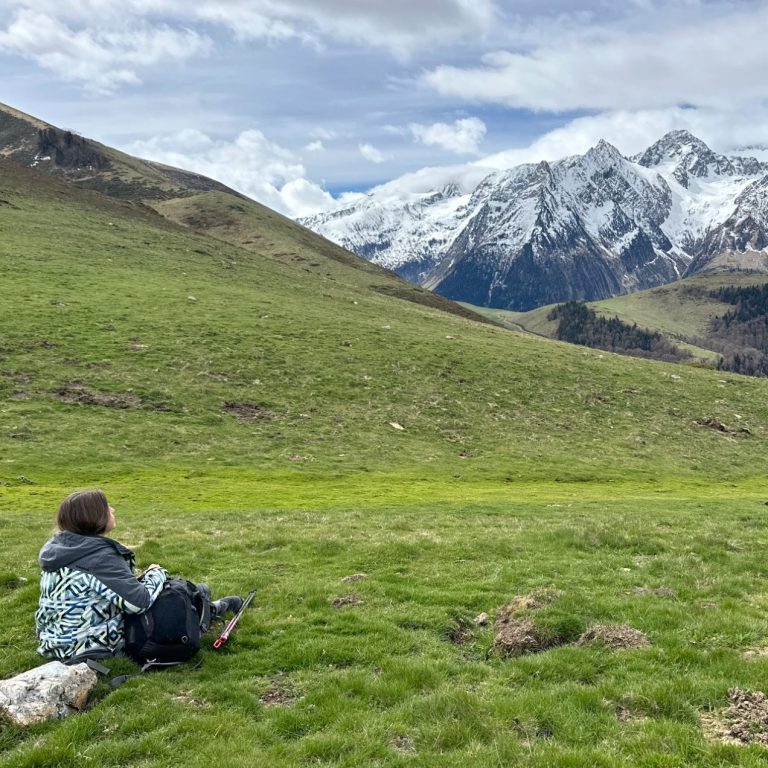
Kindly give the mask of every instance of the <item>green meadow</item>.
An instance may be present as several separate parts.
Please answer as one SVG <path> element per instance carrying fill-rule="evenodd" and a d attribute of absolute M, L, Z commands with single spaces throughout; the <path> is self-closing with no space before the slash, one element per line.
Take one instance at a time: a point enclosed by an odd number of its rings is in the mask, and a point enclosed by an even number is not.
<path fill-rule="evenodd" d="M 75 487 L 100 486 L 117 510 L 117 538 L 135 549 L 140 566 L 159 561 L 175 573 L 209 583 L 217 595 L 258 589 L 255 602 L 223 650 L 202 649 L 203 666 L 146 674 L 113 691 L 100 681 L 85 712 L 25 729 L 0 722 L 0 765 L 7 766 L 661 766 L 765 766 L 766 748 L 711 740 L 701 719 L 726 707 L 729 688 L 765 689 L 768 657 L 744 655 L 768 645 L 766 576 L 768 415 L 766 382 L 704 369 L 625 358 L 524 335 L 401 298 L 408 289 L 382 273 L 338 258 L 305 230 L 266 229 L 248 248 L 191 232 L 138 205 L 110 201 L 2 164 L 0 168 L 0 594 L 0 676 L 9 677 L 37 664 L 33 616 L 38 596 L 37 551 L 50 534 L 58 502 Z M 507 601 L 545 589 L 552 600 L 527 613 L 551 648 L 509 657 L 494 646 L 494 619 Z M 621 649 L 576 640 L 599 624 L 631 625 L 648 636 L 649 647 Z M 123 658 L 108 662 L 115 675 L 137 670 Z"/>

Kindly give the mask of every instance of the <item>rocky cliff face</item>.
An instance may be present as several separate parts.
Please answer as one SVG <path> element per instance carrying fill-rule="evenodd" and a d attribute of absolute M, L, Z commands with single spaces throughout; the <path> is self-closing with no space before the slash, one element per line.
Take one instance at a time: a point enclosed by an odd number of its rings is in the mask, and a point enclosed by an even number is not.
<path fill-rule="evenodd" d="M 768 166 L 753 159 L 718 155 L 685 130 L 669 133 L 638 156 L 626 158 L 604 140 L 581 156 L 568 157 L 555 163 L 527 164 L 489 174 L 470 190 L 455 184 L 426 193 L 402 194 L 389 184 L 344 209 L 304 219 L 303 224 L 353 251 L 447 297 L 493 307 L 526 310 L 543 304 L 572 299 L 592 300 L 659 285 L 708 266 L 723 248 L 735 251 L 766 247 Z"/>

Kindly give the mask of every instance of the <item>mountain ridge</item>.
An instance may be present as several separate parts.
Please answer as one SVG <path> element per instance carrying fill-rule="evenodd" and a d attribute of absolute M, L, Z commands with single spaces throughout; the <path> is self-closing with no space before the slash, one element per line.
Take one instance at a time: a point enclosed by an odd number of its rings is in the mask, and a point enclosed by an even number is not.
<path fill-rule="evenodd" d="M 768 217 L 761 190 L 768 181 L 768 165 L 755 159 L 720 155 L 687 131 L 671 131 L 639 155 L 628 158 L 603 139 L 583 155 L 575 155 L 553 162 L 528 163 L 488 173 L 471 191 L 446 183 L 438 190 L 398 195 L 395 182 L 376 188 L 362 199 L 330 212 L 300 219 L 301 223 L 363 256 L 449 298 L 483 306 L 524 311 L 540 305 L 572 299 L 596 300 L 668 283 L 713 265 L 721 253 L 744 254 L 750 268 L 763 261 L 750 255 L 767 247 Z"/>

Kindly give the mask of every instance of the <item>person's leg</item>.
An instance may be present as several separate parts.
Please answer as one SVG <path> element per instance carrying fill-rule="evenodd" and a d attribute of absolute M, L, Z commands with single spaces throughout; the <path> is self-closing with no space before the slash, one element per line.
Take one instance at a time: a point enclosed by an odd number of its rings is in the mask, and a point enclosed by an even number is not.
<path fill-rule="evenodd" d="M 211 623 L 214 619 L 222 617 L 226 613 L 236 613 L 242 606 L 244 600 L 240 597 L 235 595 L 221 598 L 215 601 L 211 600 L 211 592 L 210 588 L 207 584 L 201 583 L 196 585 L 199 594 L 208 608 L 204 613 L 208 613 L 207 622 L 201 617 L 201 631 L 206 632 L 209 628 Z"/>

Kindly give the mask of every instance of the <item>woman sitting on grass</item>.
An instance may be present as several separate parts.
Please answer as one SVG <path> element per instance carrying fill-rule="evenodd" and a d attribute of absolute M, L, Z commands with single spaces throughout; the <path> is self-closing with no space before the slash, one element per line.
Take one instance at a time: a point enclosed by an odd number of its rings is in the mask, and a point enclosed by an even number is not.
<path fill-rule="evenodd" d="M 57 522 L 59 530 L 41 549 L 39 560 L 42 569 L 39 608 L 35 615 L 37 636 L 39 640 L 38 653 L 47 658 L 66 660 L 77 658 L 103 658 L 120 653 L 123 646 L 123 613 L 139 614 L 147 611 L 161 592 L 168 577 L 167 570 L 153 563 L 138 578 L 134 575 L 135 559 L 131 550 L 106 535 L 116 527 L 114 511 L 101 490 L 88 490 L 73 493 L 62 502 L 58 512 Z M 228 611 L 238 611 L 242 603 L 241 597 L 231 596 L 210 603 L 212 619 Z M 198 588 L 209 599 L 211 590 L 202 583 Z"/>

